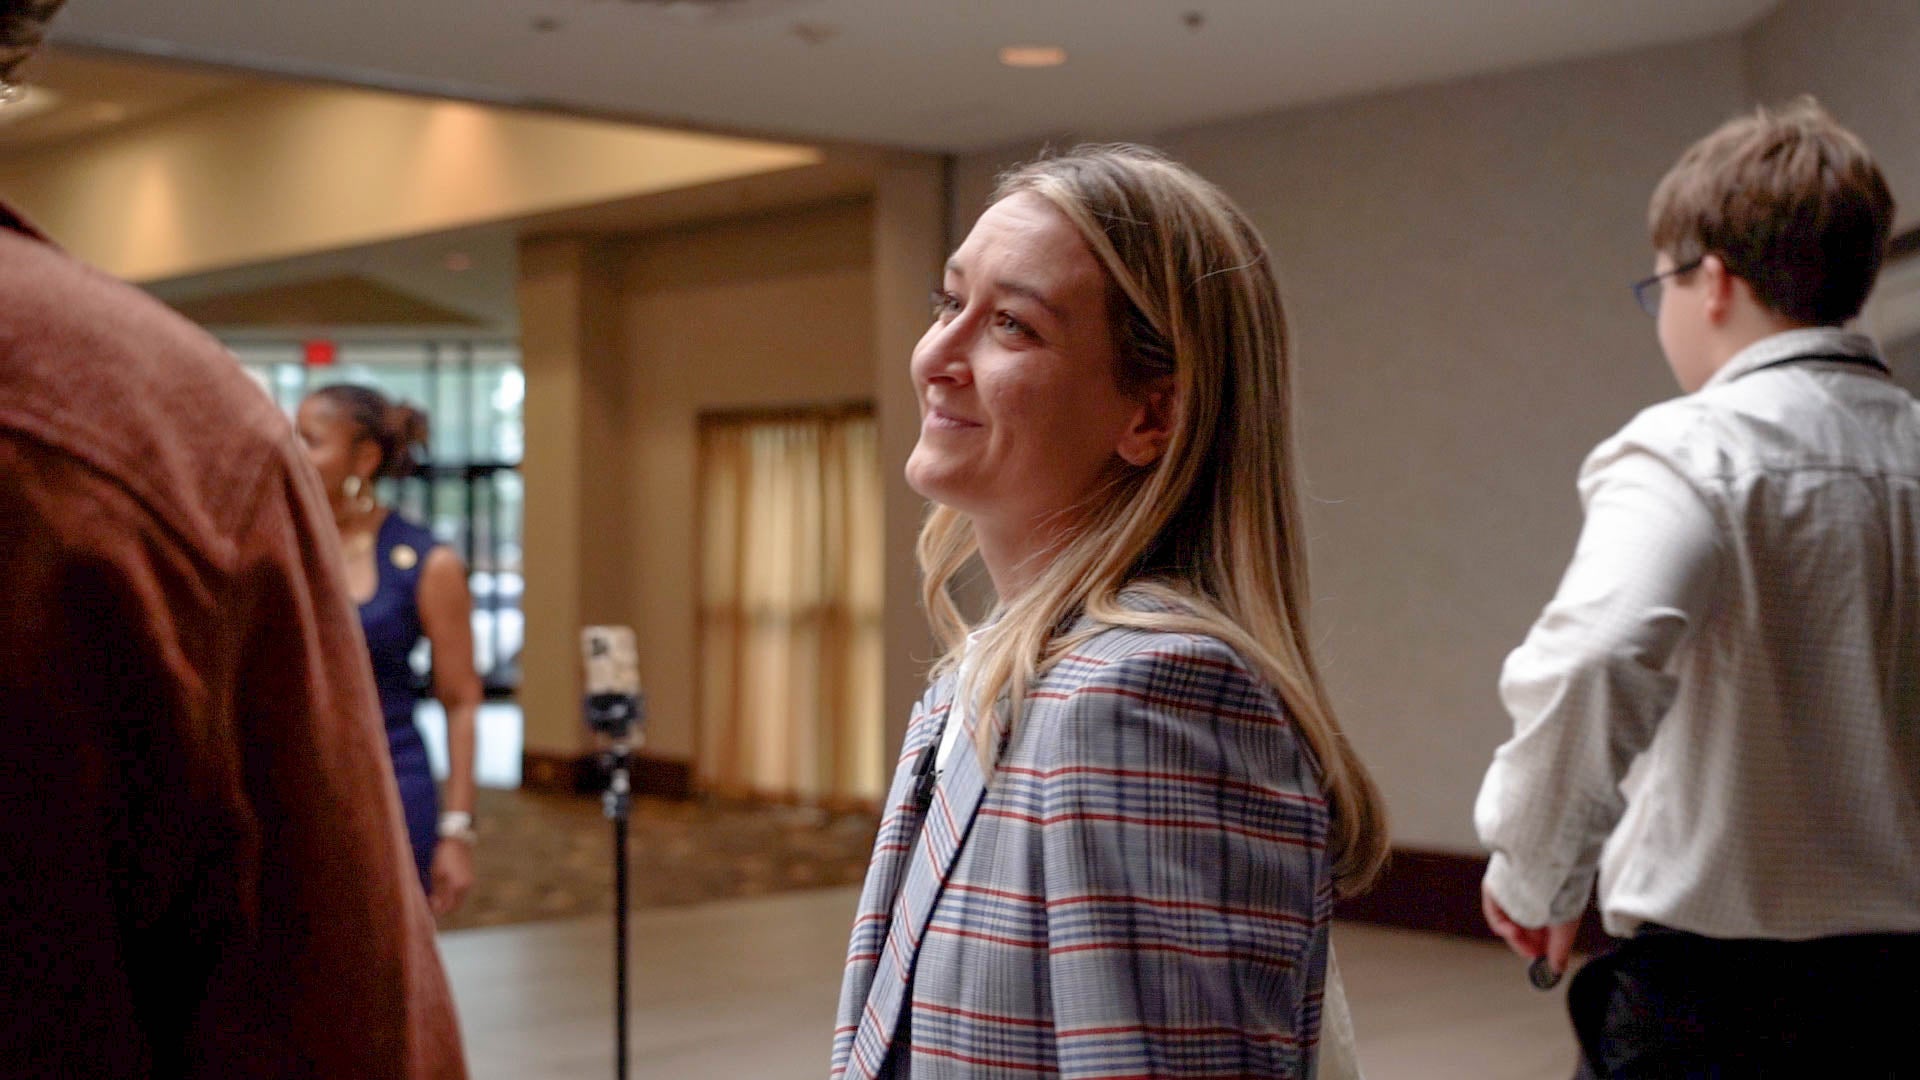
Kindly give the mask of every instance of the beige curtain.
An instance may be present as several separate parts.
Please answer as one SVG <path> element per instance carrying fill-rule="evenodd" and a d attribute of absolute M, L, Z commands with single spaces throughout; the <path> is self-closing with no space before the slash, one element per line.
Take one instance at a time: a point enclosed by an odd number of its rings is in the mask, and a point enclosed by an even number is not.
<path fill-rule="evenodd" d="M 708 790 L 825 803 L 872 802 L 883 795 L 880 647 L 881 517 L 876 428 L 870 412 L 836 412 L 775 417 L 709 417 L 702 419 L 701 502 L 700 738 L 696 756 L 700 781 Z"/>

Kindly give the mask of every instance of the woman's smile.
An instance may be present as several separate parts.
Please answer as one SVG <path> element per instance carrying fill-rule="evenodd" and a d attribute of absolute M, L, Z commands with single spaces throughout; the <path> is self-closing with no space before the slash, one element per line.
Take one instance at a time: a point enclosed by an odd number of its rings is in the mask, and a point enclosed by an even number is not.
<path fill-rule="evenodd" d="M 966 419 L 938 407 L 929 405 L 923 419 L 923 430 L 961 431 L 978 429 L 982 427 L 980 423 Z"/>

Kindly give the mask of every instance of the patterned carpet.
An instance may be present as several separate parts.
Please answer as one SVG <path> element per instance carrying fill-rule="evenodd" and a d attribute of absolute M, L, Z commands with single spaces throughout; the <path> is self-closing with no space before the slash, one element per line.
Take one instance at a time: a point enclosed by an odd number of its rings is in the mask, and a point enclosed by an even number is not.
<path fill-rule="evenodd" d="M 634 909 L 858 883 L 863 879 L 877 822 L 868 814 L 832 814 L 816 809 L 706 799 L 688 802 L 636 799 L 629 828 L 630 900 Z M 595 797 L 481 789 L 477 807 L 476 885 L 460 910 L 440 922 L 442 931 L 612 912 L 613 904 L 612 829 Z"/>

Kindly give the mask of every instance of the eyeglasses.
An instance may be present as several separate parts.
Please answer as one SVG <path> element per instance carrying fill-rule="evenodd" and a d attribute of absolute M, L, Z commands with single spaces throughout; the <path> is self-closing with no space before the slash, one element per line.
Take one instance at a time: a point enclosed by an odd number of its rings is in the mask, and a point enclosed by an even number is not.
<path fill-rule="evenodd" d="M 1651 275 L 1634 283 L 1630 287 L 1637 303 L 1648 316 L 1657 318 L 1659 313 L 1662 291 L 1656 287 L 1663 279 L 1687 273 L 1700 267 L 1704 261 L 1704 256 L 1687 263 L 1664 272 Z"/>

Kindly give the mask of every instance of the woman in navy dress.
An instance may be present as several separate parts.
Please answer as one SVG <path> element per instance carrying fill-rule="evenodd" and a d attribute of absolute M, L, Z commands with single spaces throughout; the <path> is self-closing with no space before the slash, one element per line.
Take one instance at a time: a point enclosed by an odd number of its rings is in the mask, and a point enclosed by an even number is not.
<path fill-rule="evenodd" d="M 300 404 L 295 427 L 326 488 L 341 538 L 348 589 L 356 600 L 375 675 L 396 778 L 418 870 L 436 916 L 456 909 L 474 881 L 472 860 L 476 715 L 482 692 L 473 661 L 470 596 L 463 562 L 426 529 L 382 505 L 374 491 L 377 478 L 406 476 L 415 469 L 414 448 L 426 443 L 427 419 L 419 409 L 391 402 L 371 387 L 342 384 L 321 388 Z M 409 659 L 423 636 L 431 645 L 433 691 L 446 710 L 449 765 L 444 811 L 440 807 L 424 743 L 413 719 L 419 687 Z"/>

